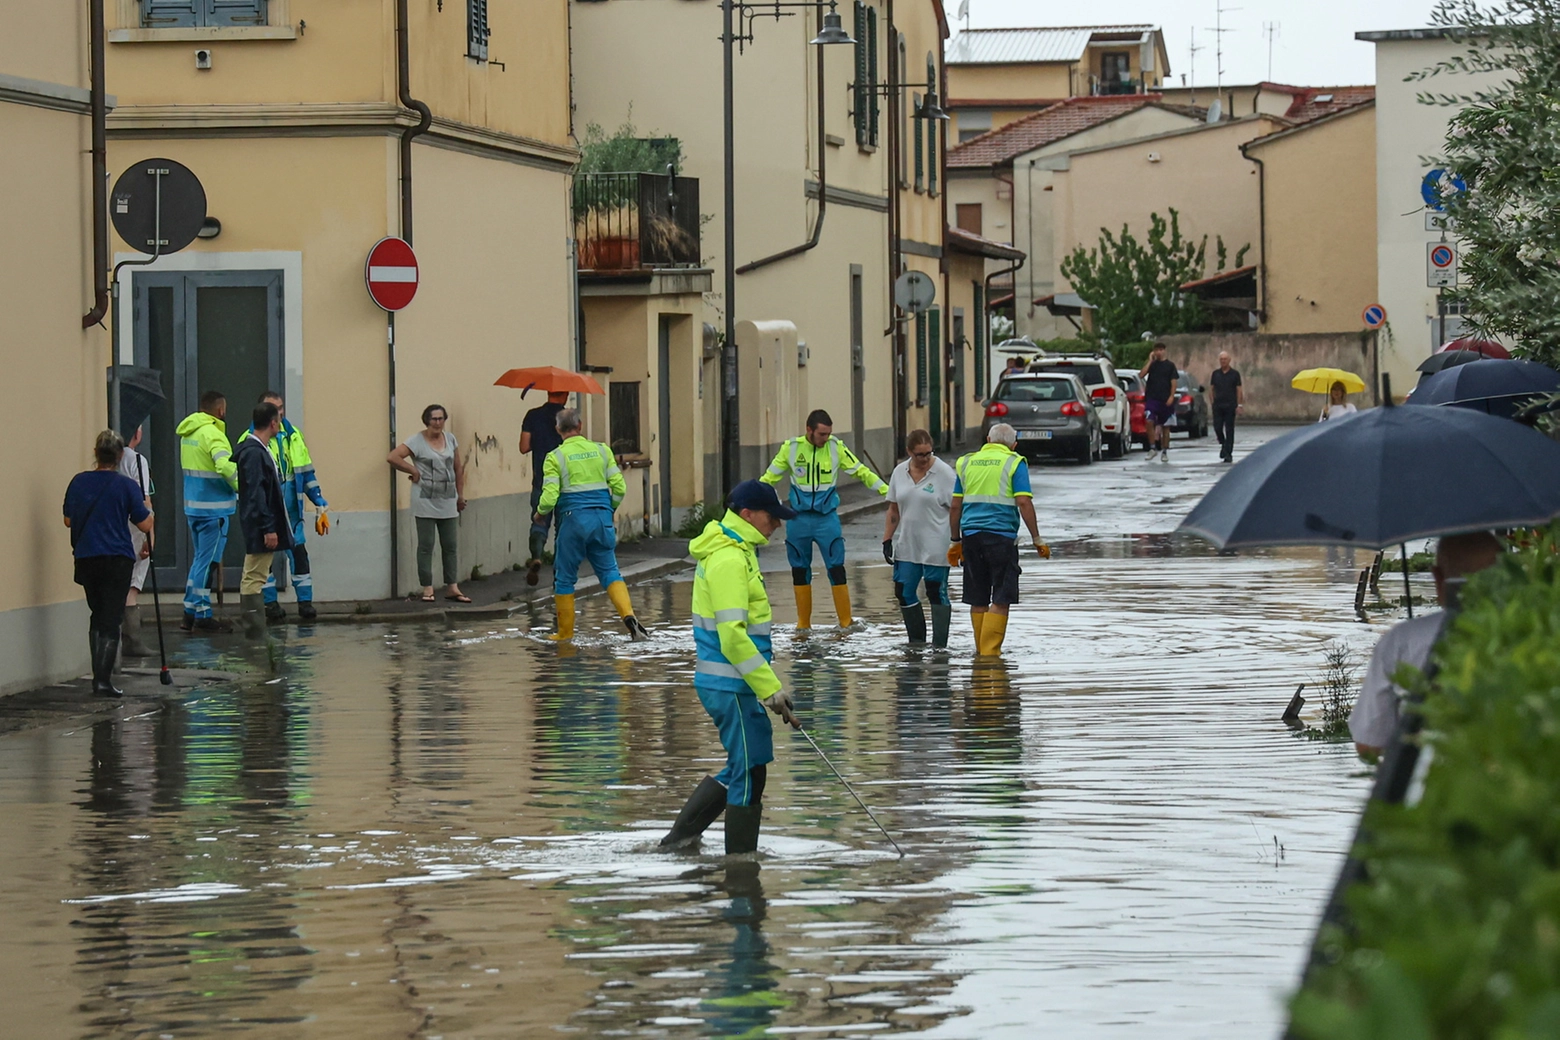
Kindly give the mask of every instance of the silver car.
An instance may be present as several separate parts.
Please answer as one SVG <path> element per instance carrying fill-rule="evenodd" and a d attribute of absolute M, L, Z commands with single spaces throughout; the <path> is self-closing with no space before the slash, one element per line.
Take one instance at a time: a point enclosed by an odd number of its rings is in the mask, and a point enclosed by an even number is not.
<path fill-rule="evenodd" d="M 1070 458 L 1083 464 L 1090 464 L 1100 456 L 1103 439 L 1102 425 L 1085 386 L 1076 375 L 1061 373 L 1023 373 L 1003 376 L 987 405 L 982 429 L 983 437 L 996 423 L 1006 423 L 1014 427 L 1018 434 L 1017 451 L 1031 459 L 1046 455 Z"/>

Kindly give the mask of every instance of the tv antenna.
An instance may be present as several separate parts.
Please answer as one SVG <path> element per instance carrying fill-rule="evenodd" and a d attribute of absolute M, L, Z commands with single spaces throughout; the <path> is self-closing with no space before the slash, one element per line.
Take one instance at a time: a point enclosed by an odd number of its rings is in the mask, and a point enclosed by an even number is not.
<path fill-rule="evenodd" d="M 1196 105 L 1196 89 L 1195 62 L 1196 54 L 1200 51 L 1206 49 L 1206 45 L 1199 45 L 1195 43 L 1195 27 L 1191 27 L 1189 31 L 1190 35 L 1188 77 L 1191 83 L 1191 90 L 1190 103 Z"/>
<path fill-rule="evenodd" d="M 1262 31 L 1267 38 L 1268 50 L 1267 79 L 1272 82 L 1273 76 L 1273 54 L 1275 38 L 1281 35 L 1281 22 L 1264 22 Z"/>
<path fill-rule="evenodd" d="M 1242 10 L 1244 8 L 1224 6 L 1222 0 L 1216 0 L 1216 25 L 1210 30 L 1215 34 L 1216 64 L 1216 90 L 1218 98 L 1222 101 L 1222 78 L 1224 71 L 1222 60 L 1223 50 L 1223 34 L 1236 30 L 1225 28 L 1222 23 L 1223 13 Z"/>

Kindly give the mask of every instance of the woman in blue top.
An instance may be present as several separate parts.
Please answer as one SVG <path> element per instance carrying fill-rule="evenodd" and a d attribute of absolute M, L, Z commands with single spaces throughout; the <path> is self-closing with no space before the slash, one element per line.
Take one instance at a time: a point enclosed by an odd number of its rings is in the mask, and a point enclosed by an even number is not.
<path fill-rule="evenodd" d="M 94 449 L 96 468 L 76 475 L 67 487 L 63 508 L 65 525 L 70 529 L 75 564 L 74 581 L 83 586 L 91 615 L 89 629 L 94 695 L 120 697 L 123 693 L 112 685 L 111 675 L 118 653 L 127 593 L 138 554 L 130 539 L 130 524 L 148 535 L 138 555 L 151 556 L 153 519 L 139 484 L 116 471 L 125 447 L 121 436 L 110 429 L 98 434 Z"/>

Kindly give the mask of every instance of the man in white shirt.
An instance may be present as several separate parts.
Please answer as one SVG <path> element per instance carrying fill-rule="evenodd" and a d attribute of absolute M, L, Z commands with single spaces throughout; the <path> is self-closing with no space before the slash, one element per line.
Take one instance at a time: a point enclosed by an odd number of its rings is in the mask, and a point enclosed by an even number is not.
<path fill-rule="evenodd" d="M 1401 664 L 1424 669 L 1441 630 L 1445 615 L 1437 613 L 1401 621 L 1383 636 L 1373 652 L 1360 694 L 1347 722 L 1360 757 L 1378 756 L 1390 741 L 1398 723 L 1401 700 L 1407 693 L 1391 681 Z M 1452 605 L 1465 578 L 1494 564 L 1503 550 L 1500 541 L 1488 531 L 1442 537 L 1439 542 L 1433 571 L 1438 598 L 1444 606 Z"/>
<path fill-rule="evenodd" d="M 130 532 L 132 544 L 137 556 L 132 573 L 132 580 L 127 595 L 126 608 L 121 634 L 121 650 L 126 657 L 146 657 L 156 655 L 140 638 L 141 624 L 138 607 L 138 594 L 142 590 L 151 562 L 150 558 L 139 555 L 149 535 L 132 525 Z M 143 439 L 144 426 L 137 426 L 126 440 L 125 448 L 118 467 L 118 472 L 135 481 L 141 489 L 145 507 L 151 509 L 151 482 L 149 465 L 137 450 Z"/>
<path fill-rule="evenodd" d="M 951 543 L 949 517 L 956 474 L 951 466 L 936 458 L 930 433 L 919 429 L 908 434 L 906 447 L 909 455 L 891 474 L 887 496 L 889 504 L 883 541 L 884 558 L 892 565 L 894 586 L 910 644 L 927 642 L 927 617 L 918 597 L 918 587 L 924 583 L 932 617 L 932 646 L 940 648 L 947 646 L 952 610 L 948 589 L 949 568 L 947 556 Z"/>

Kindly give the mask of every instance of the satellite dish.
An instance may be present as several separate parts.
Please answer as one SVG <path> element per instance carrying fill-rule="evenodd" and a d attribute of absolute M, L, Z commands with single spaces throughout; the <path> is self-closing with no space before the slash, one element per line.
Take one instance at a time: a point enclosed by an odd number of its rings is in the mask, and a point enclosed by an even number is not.
<path fill-rule="evenodd" d="M 895 283 L 894 294 L 895 304 L 901 309 L 912 314 L 920 314 L 928 310 L 935 300 L 936 293 L 935 284 L 931 277 L 921 271 L 911 270 L 900 275 Z"/>
<path fill-rule="evenodd" d="M 131 164 L 115 183 L 110 202 L 110 214 L 116 232 L 131 248 L 147 254 L 164 255 L 182 250 L 196 238 L 206 218 L 206 195 L 197 177 L 185 166 L 170 159 L 152 158 Z"/>
<path fill-rule="evenodd" d="M 1206 120 L 1208 124 L 1218 123 L 1222 118 L 1222 101 L 1219 99 L 1215 99 L 1210 104 L 1207 111 Z"/>

